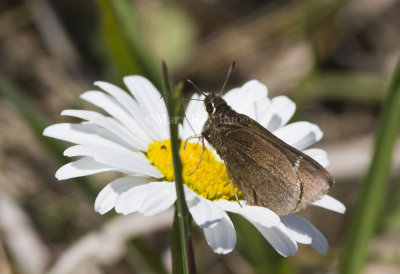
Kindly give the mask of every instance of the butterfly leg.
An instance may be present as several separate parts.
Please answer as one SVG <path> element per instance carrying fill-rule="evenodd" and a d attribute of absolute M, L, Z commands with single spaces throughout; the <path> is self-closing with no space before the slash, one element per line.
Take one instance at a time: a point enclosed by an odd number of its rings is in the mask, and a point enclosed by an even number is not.
<path fill-rule="evenodd" d="M 230 181 L 232 187 L 236 200 L 238 203 L 241 208 L 242 206 L 238 198 L 238 195 L 237 195 L 233 181 L 231 177 L 231 174 L 228 167 L 226 163 L 225 162 L 226 171 L 228 175 L 228 177 Z"/>
<path fill-rule="evenodd" d="M 203 158 L 204 153 L 206 149 L 205 146 L 204 142 L 204 138 L 205 137 L 201 136 L 203 138 L 201 138 L 203 150 L 202 149 L 202 154 L 201 154 L 199 162 L 196 167 L 194 171 L 193 172 L 189 174 L 189 176 L 191 175 L 198 169 Z"/>
<path fill-rule="evenodd" d="M 184 151 L 189 140 L 199 138 L 197 139 L 201 139 L 204 137 L 201 135 L 192 135 L 194 136 L 189 136 L 185 141 L 184 145 L 182 149 L 179 153 L 179 155 L 181 155 L 183 151 Z M 168 164 L 169 166 L 173 164 L 173 162 L 172 162 Z"/>
<path fill-rule="evenodd" d="M 200 141 L 200 139 L 204 139 L 202 135 L 192 135 L 194 136 L 189 136 L 185 141 L 184 145 L 181 152 L 179 153 L 182 153 L 184 151 L 189 140 L 198 138 Z M 204 140 L 203 143 L 204 144 Z M 202 146 L 204 147 L 204 145 Z"/>

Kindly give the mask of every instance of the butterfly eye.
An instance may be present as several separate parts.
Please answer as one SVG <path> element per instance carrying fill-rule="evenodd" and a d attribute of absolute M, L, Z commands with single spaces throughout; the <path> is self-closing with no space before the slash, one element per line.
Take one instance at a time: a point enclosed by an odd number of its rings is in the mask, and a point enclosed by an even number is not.
<path fill-rule="evenodd" d="M 209 102 L 206 106 L 206 111 L 209 113 L 207 114 L 212 114 L 214 111 L 214 106 L 210 103 Z"/>

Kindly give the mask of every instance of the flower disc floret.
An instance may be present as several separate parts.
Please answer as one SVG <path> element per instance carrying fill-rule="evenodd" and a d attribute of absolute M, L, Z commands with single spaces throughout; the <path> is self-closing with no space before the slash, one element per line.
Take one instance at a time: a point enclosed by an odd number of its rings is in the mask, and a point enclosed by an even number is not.
<path fill-rule="evenodd" d="M 203 146 L 195 143 L 187 143 L 183 150 L 184 142 L 181 142 L 180 153 L 183 169 L 182 175 L 184 183 L 191 189 L 208 200 L 217 200 L 222 199 L 231 200 L 236 200 L 226 169 L 223 163 L 217 160 L 210 149 L 205 149 L 203 157 L 200 162 L 201 155 L 203 152 Z M 170 139 L 162 141 L 156 141 L 150 144 L 147 154 L 147 158 L 152 162 L 154 166 L 158 168 L 167 181 L 174 181 L 174 175 L 171 152 Z M 235 191 L 241 199 L 241 193 L 235 186 Z"/>

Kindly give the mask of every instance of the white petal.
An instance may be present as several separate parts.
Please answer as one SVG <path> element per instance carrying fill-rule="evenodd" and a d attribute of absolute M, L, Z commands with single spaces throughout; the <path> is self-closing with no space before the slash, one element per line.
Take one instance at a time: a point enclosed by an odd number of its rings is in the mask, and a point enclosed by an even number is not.
<path fill-rule="evenodd" d="M 204 107 L 204 103 L 197 100 L 203 100 L 205 96 L 199 96 L 196 94 L 194 94 L 189 102 L 185 112 L 186 117 L 183 122 L 183 126 L 182 139 L 186 140 L 185 139 L 191 136 L 201 134 L 202 129 L 206 120 L 208 116 L 206 111 Z"/>
<path fill-rule="evenodd" d="M 107 82 L 99 81 L 97 81 L 93 84 L 99 87 L 112 96 L 124 107 L 126 111 L 130 112 L 133 117 L 137 113 L 133 110 L 138 109 L 139 109 L 139 107 L 137 103 L 127 92 L 120 88 L 119 87 Z"/>
<path fill-rule="evenodd" d="M 294 214 L 288 214 L 290 215 L 280 216 L 282 222 L 287 228 L 290 232 L 293 238 L 298 242 L 304 244 L 311 244 L 312 242 L 312 230 L 311 230 L 308 222 L 307 222 L 302 218 Z"/>
<path fill-rule="evenodd" d="M 294 214 L 289 214 L 291 215 L 281 216 L 281 220 L 292 234 L 293 238 L 298 242 L 305 244 L 310 244 L 314 248 L 320 253 L 325 254 L 328 249 L 328 243 L 326 239 L 318 229 L 313 226 L 313 225 L 303 218 L 299 216 Z"/>
<path fill-rule="evenodd" d="M 171 194 L 174 198 L 172 191 L 164 191 L 166 188 L 171 189 L 168 182 L 151 182 L 151 183 L 135 186 L 120 195 L 115 206 L 116 212 L 126 215 L 140 210 L 145 213 L 154 213 L 159 211 L 159 207 L 152 212 L 148 206 L 154 202 L 154 188 L 158 188 L 161 189 L 160 195 L 165 197 L 166 200 L 170 199 Z M 161 208 L 167 209 L 164 203 Z M 150 203 L 146 201 L 151 199 Z M 160 201 L 158 196 L 157 200 Z"/>
<path fill-rule="evenodd" d="M 285 226 L 281 223 L 277 226 L 267 228 L 260 225 L 256 223 L 253 223 L 255 226 L 269 243 L 271 244 L 278 253 L 285 257 L 297 254 L 298 248 L 296 241 L 292 238 L 291 234 Z"/>
<path fill-rule="evenodd" d="M 176 200 L 175 184 L 168 182 L 154 182 L 147 185 L 146 197 L 140 207 L 138 211 L 142 214 L 146 216 L 154 216 L 163 212 L 170 208 Z"/>
<path fill-rule="evenodd" d="M 67 164 L 58 169 L 55 176 L 58 180 L 62 180 L 94 174 L 107 171 L 117 171 L 118 169 L 107 165 L 96 162 L 93 158 L 89 157 L 85 157 L 78 160 Z"/>
<path fill-rule="evenodd" d="M 312 158 L 324 167 L 326 168 L 329 164 L 328 156 L 325 150 L 313 148 L 311 149 L 303 150 L 302 152 L 306 154 Z"/>
<path fill-rule="evenodd" d="M 268 90 L 266 86 L 257 80 L 251 80 L 247 82 L 241 87 L 241 93 L 245 95 L 244 96 L 248 95 L 247 96 L 251 95 L 254 99 L 256 101 L 261 98 L 269 97 L 268 96 Z"/>
<path fill-rule="evenodd" d="M 124 149 L 124 147 L 120 144 L 119 139 L 109 132 L 103 129 L 96 125 L 90 124 L 78 124 L 62 123 L 60 124 L 56 124 L 48 127 L 44 130 L 43 135 L 50 137 L 55 138 L 77 144 L 88 145 L 95 145 L 104 147 L 109 148 Z"/>
<path fill-rule="evenodd" d="M 140 126 L 137 121 L 128 114 L 125 110 L 114 98 L 99 91 L 88 91 L 79 96 L 83 99 L 103 109 L 113 117 L 119 121 L 138 139 L 143 142 L 147 144 L 151 143 L 151 139 Z"/>
<path fill-rule="evenodd" d="M 120 88 L 112 84 L 105 82 L 98 81 L 94 83 L 94 84 L 102 89 L 114 97 L 130 114 L 140 125 L 142 129 L 144 129 L 146 133 L 150 136 L 152 140 L 158 140 L 157 132 L 153 130 L 153 127 L 146 125 L 146 118 L 144 114 L 140 108 L 137 102 L 126 92 Z"/>
<path fill-rule="evenodd" d="M 271 227 L 280 224 L 280 219 L 278 215 L 268 208 L 256 206 L 251 206 L 242 204 L 242 208 L 237 202 L 233 202 L 221 199 L 215 202 L 225 210 L 230 212 L 237 213 L 241 215 L 250 221 L 254 222 L 266 227 Z"/>
<path fill-rule="evenodd" d="M 168 112 L 165 104 L 159 92 L 150 81 L 145 78 L 141 76 L 133 75 L 135 76 L 128 76 L 123 79 L 125 84 L 136 100 L 145 115 L 160 115 L 160 119 L 161 123 L 156 126 L 159 128 L 157 133 L 159 138 L 158 140 L 164 140 L 169 138 Z"/>
<path fill-rule="evenodd" d="M 202 228 L 206 227 L 210 227 L 216 225 L 223 218 L 224 212 L 219 206 L 211 201 L 206 199 L 198 194 L 193 198 L 187 195 L 187 191 L 185 194 L 185 198 L 187 201 L 187 205 L 195 223 Z M 194 193 L 191 189 L 190 191 Z"/>
<path fill-rule="evenodd" d="M 233 106 L 239 105 L 240 102 L 242 98 L 241 88 L 239 86 L 238 88 L 234 88 L 230 90 L 223 95 L 223 99 L 232 107 Z M 245 97 L 247 97 L 246 95 Z"/>
<path fill-rule="evenodd" d="M 340 213 L 344 213 L 346 210 L 345 206 L 339 201 L 332 197 L 328 195 L 325 195 L 322 199 L 312 204 L 315 206 L 318 206 L 326 209 Z"/>
<path fill-rule="evenodd" d="M 189 202 L 197 198 L 199 196 L 196 193 L 185 185 L 184 184 L 184 188 L 185 198 L 186 202 Z"/>
<path fill-rule="evenodd" d="M 220 222 L 216 225 L 211 227 L 205 228 L 203 230 L 208 244 L 215 253 L 222 254 L 226 254 L 231 252 L 235 246 L 236 242 L 236 233 L 232 222 L 225 212 L 224 215 Z"/>
<path fill-rule="evenodd" d="M 130 176 L 118 178 L 105 186 L 100 192 L 97 197 L 95 203 L 95 211 L 99 212 L 100 214 L 104 214 L 113 208 L 116 204 L 118 197 L 123 193 L 136 186 L 145 184 L 149 182 L 149 179 L 144 177 Z"/>
<path fill-rule="evenodd" d="M 156 178 L 160 178 L 164 177 L 157 168 L 152 165 L 149 160 L 145 158 L 144 154 L 137 152 L 131 152 L 111 150 L 101 150 L 94 153 L 93 157 L 97 162 L 105 164 L 117 168 L 126 170 L 132 173 L 141 174 L 151 176 Z"/>
<path fill-rule="evenodd" d="M 263 123 L 263 121 L 268 114 L 268 110 L 270 109 L 271 104 L 271 100 L 268 98 L 264 98 L 259 100 L 254 104 L 255 112 L 255 117 L 251 117 L 254 119 L 258 122 L 265 127 L 266 127 Z"/>
<path fill-rule="evenodd" d="M 272 132 L 280 128 L 288 122 L 293 115 L 295 111 L 296 107 L 295 103 L 285 96 L 280 96 L 272 98 L 271 103 L 265 115 L 261 118 L 260 123 L 267 129 Z"/>
<path fill-rule="evenodd" d="M 135 186 L 124 192 L 119 196 L 115 205 L 115 211 L 118 213 L 126 215 L 135 212 L 139 210 L 143 202 L 147 197 L 147 190 L 148 184 L 142 184 L 144 185 Z"/>
<path fill-rule="evenodd" d="M 64 151 L 63 155 L 68 157 L 85 156 L 93 156 L 93 154 L 97 151 L 104 149 L 104 147 L 93 145 L 75 145 L 68 148 Z"/>
<path fill-rule="evenodd" d="M 133 135 L 123 127 L 114 119 L 110 117 L 106 117 L 99 113 L 93 111 L 81 110 L 73 110 L 69 109 L 71 110 L 66 110 L 62 111 L 61 115 L 71 116 L 87 120 L 102 127 L 119 138 L 120 143 L 124 143 L 128 147 L 138 150 L 143 150 L 141 151 L 147 150 L 147 143 L 141 142 Z"/>
<path fill-rule="evenodd" d="M 313 124 L 306 122 L 297 122 L 285 126 L 273 132 L 276 136 L 288 144 L 300 150 L 302 150 L 312 145 L 318 141 L 322 138 L 323 134 L 319 127 Z"/>
<path fill-rule="evenodd" d="M 256 80 L 251 80 L 246 83 L 239 89 L 233 89 L 228 92 L 224 95 L 224 98 L 227 102 L 234 110 L 238 112 L 249 116 L 254 119 L 256 118 L 256 104 L 261 100 L 266 100 L 268 93 L 267 87 Z"/>

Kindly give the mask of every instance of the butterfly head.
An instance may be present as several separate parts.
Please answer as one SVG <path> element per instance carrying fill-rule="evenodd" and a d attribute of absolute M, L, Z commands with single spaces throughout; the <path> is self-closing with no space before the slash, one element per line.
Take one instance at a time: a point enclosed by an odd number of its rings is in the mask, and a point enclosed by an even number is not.
<path fill-rule="evenodd" d="M 211 115 L 224 110 L 229 107 L 224 99 L 219 95 L 214 93 L 209 93 L 205 98 L 204 103 L 206 110 L 209 115 Z"/>

